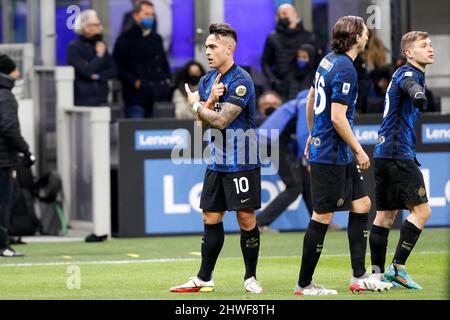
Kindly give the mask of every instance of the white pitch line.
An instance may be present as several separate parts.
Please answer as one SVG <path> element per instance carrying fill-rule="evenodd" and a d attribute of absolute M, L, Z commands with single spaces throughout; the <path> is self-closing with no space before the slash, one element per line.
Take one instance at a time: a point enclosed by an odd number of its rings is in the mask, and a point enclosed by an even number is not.
<path fill-rule="evenodd" d="M 0 264 L 0 267 L 25 267 L 48 266 L 56 266 L 79 265 L 103 265 L 126 264 L 149 263 L 181 262 L 196 261 L 200 258 L 163 258 L 161 259 L 144 259 L 140 260 L 136 259 L 130 260 L 111 260 L 89 261 L 69 261 L 65 262 L 31 263 L 3 264 Z M 300 256 L 294 256 L 260 256 L 259 259 L 270 259 L 293 258 L 300 258 Z M 450 251 L 422 251 L 418 252 L 414 252 L 414 254 L 446 254 L 450 253 Z M 348 254 L 324 254 L 321 256 L 332 257 L 342 257 L 351 256 Z M 231 260 L 242 259 L 242 257 L 224 257 L 219 260 Z"/>

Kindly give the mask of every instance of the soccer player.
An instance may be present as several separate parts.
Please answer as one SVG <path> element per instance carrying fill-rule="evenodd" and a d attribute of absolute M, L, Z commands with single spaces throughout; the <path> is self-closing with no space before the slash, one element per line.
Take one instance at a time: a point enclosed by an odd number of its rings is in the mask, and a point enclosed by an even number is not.
<path fill-rule="evenodd" d="M 241 247 L 245 265 L 244 287 L 247 292 L 260 294 L 263 290 L 256 278 L 256 270 L 259 253 L 260 236 L 256 221 L 255 210 L 261 208 L 261 177 L 256 135 L 249 134 L 245 146 L 242 146 L 242 137 L 237 136 L 238 132 L 255 132 L 254 116 L 256 108 L 254 86 L 250 75 L 234 63 L 233 57 L 237 43 L 237 33 L 229 24 L 212 24 L 209 29 L 210 34 L 205 43 L 208 62 L 212 70 L 200 80 L 199 91 L 193 93 L 186 87 L 189 102 L 201 120 L 217 130 L 210 135 L 213 149 L 212 158 L 205 175 L 200 205 L 203 211 L 204 231 L 201 248 L 202 260 L 198 274 L 182 285 L 169 289 L 173 292 L 210 292 L 214 290 L 213 271 L 224 242 L 224 229 L 222 220 L 226 211 L 237 211 L 237 220 L 241 229 Z"/>
<path fill-rule="evenodd" d="M 425 95 L 425 67 L 434 62 L 434 54 L 429 34 L 421 31 L 412 31 L 402 37 L 401 45 L 403 52 L 407 59 L 407 64 L 396 71 L 387 90 L 385 101 L 384 117 L 374 154 L 376 189 L 377 213 L 369 239 L 373 272 L 381 279 L 385 278 L 395 284 L 412 289 L 421 289 L 420 285 L 413 281 L 406 271 L 405 264 L 421 233 L 431 213 L 431 209 L 428 202 L 423 176 L 418 167 L 420 165 L 416 158 L 415 149 L 416 139 L 414 129 L 415 123 L 421 112 L 425 110 L 427 105 L 427 99 Z M 399 210 L 407 209 L 411 212 L 401 226 L 400 237 L 393 260 L 384 273 L 384 269 L 389 231 Z"/>
<path fill-rule="evenodd" d="M 311 182 L 313 206 L 314 211 L 304 238 L 302 258 L 299 279 L 294 291 L 294 295 L 322 295 L 337 294 L 337 290 L 329 290 L 312 282 L 312 277 L 322 251 L 326 232 L 335 211 L 345 211 L 350 210 L 348 224 L 348 236 L 353 274 L 349 288 L 353 291 L 376 291 L 389 290 L 393 284 L 382 282 L 366 273 L 365 260 L 367 241 L 367 221 L 371 203 L 364 186 L 361 170 L 367 170 L 371 164 L 369 158 L 353 134 L 352 130 L 357 94 L 357 73 L 353 65 L 355 57 L 364 51 L 368 38 L 368 30 L 362 18 L 354 16 L 345 16 L 338 20 L 333 29 L 332 36 L 332 51 L 321 61 L 315 76 L 314 86 L 310 89 L 307 105 L 307 119 L 310 132 L 305 153 L 311 164 Z M 354 161 L 352 151 L 355 157 Z"/>

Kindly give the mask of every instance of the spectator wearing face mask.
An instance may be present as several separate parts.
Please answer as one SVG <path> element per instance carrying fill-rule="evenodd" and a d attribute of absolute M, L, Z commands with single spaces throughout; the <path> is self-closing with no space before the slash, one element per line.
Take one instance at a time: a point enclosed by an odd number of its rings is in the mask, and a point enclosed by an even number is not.
<path fill-rule="evenodd" d="M 117 73 L 116 67 L 114 62 L 103 39 L 103 27 L 95 10 L 87 10 L 81 13 L 76 24 L 78 27 L 76 30 L 79 35 L 77 39 L 70 43 L 67 52 L 67 63 L 75 68 L 75 74 L 74 93 L 75 105 L 80 106 L 98 106 L 107 104 L 108 89 L 108 81 L 116 77 Z"/>
<path fill-rule="evenodd" d="M 303 44 L 311 44 L 315 49 L 315 37 L 313 33 L 305 30 L 296 10 L 294 6 L 290 4 L 283 4 L 278 8 L 277 15 L 277 25 L 276 30 L 267 37 L 264 50 L 262 57 L 262 66 L 264 74 L 271 86 L 271 89 L 279 93 L 285 102 L 288 98 L 288 93 L 290 66 L 295 59 L 298 48 Z"/>
<path fill-rule="evenodd" d="M 152 117 L 154 101 L 169 101 L 172 92 L 170 70 L 168 61 L 164 50 L 162 37 L 154 31 L 156 15 L 154 6 L 152 2 L 143 0 L 138 3 L 134 10 L 133 18 L 135 23 L 132 28 L 120 35 L 116 43 L 113 55 L 119 70 L 119 79 L 121 80 L 123 91 L 123 99 L 125 103 L 125 114 L 127 118 L 139 118 Z"/>
<path fill-rule="evenodd" d="M 185 88 L 185 83 L 188 84 L 192 92 L 198 91 L 198 85 L 201 78 L 205 75 L 205 71 L 203 67 L 198 62 L 192 61 L 186 64 L 181 70 L 179 74 L 178 78 L 175 83 L 176 88 L 173 95 L 172 102 L 175 106 L 175 115 L 176 119 L 195 120 L 195 114 L 189 106 L 187 98 L 187 94 Z"/>
<path fill-rule="evenodd" d="M 264 92 L 263 92 L 259 98 L 258 101 L 258 113 L 256 116 L 256 120 L 258 126 L 260 124 L 269 116 L 282 104 L 282 100 L 280 96 L 279 96 L 277 92 L 269 90 L 268 90 Z"/>
<path fill-rule="evenodd" d="M 295 99 L 299 92 L 306 89 L 310 88 L 313 82 L 315 73 L 314 67 L 315 55 L 315 49 L 312 45 L 308 44 L 302 44 L 297 51 L 295 61 L 291 65 L 290 72 L 288 76 L 287 89 L 287 99 L 290 100 Z"/>

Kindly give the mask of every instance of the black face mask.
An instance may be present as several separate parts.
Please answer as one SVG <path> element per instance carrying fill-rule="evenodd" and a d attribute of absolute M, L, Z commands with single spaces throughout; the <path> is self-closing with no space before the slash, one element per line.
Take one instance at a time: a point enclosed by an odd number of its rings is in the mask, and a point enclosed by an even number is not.
<path fill-rule="evenodd" d="M 278 26 L 283 29 L 287 29 L 289 27 L 290 23 L 289 19 L 285 18 L 283 18 L 278 20 Z"/>
<path fill-rule="evenodd" d="M 97 34 L 88 39 L 90 43 L 102 42 L 103 40 L 103 34 L 99 33 L 101 34 Z"/>
<path fill-rule="evenodd" d="M 265 116 L 270 116 L 276 109 L 275 107 L 272 106 L 268 107 L 265 111 Z"/>
<path fill-rule="evenodd" d="M 189 76 L 188 78 L 188 82 L 193 85 L 197 85 L 199 82 L 201 78 L 201 76 Z"/>

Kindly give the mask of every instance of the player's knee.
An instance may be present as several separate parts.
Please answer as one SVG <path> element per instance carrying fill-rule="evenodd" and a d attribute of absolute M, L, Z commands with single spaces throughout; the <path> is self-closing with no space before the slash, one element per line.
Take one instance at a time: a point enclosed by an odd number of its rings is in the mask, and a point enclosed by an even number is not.
<path fill-rule="evenodd" d="M 420 211 L 420 215 L 422 219 L 426 221 L 430 218 L 432 211 L 431 207 L 429 206 L 428 206 L 424 208 Z"/>
<path fill-rule="evenodd" d="M 386 213 L 377 213 L 374 223 L 376 225 L 385 228 L 390 229 L 394 223 L 395 219 L 395 215 Z"/>
<path fill-rule="evenodd" d="M 333 217 L 333 214 L 332 213 L 320 214 L 314 213 L 312 219 L 320 223 L 329 225 L 332 221 Z"/>
<path fill-rule="evenodd" d="M 367 196 L 353 202 L 352 205 L 352 211 L 358 213 L 367 213 L 370 211 L 371 207 L 371 201 L 369 197 Z"/>
<path fill-rule="evenodd" d="M 371 210 L 371 208 L 372 204 L 370 199 L 369 197 L 365 197 L 364 199 L 363 197 L 363 202 L 364 212 L 367 213 Z"/>
<path fill-rule="evenodd" d="M 428 207 L 427 214 L 427 219 L 431 217 L 432 211 L 431 207 Z"/>
<path fill-rule="evenodd" d="M 251 215 L 245 214 L 247 215 L 242 215 L 238 214 L 238 222 L 242 230 L 251 230 L 255 228 L 256 226 L 256 217 L 255 215 Z"/>
<path fill-rule="evenodd" d="M 202 219 L 204 224 L 213 225 L 220 223 L 222 221 L 220 217 L 215 215 L 205 214 L 203 214 Z"/>

